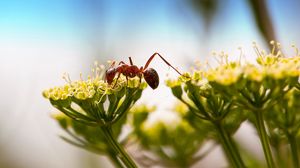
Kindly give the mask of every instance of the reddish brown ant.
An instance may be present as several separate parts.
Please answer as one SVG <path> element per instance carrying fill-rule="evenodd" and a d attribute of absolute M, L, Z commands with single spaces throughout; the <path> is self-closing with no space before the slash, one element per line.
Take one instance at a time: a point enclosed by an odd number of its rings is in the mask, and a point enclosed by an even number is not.
<path fill-rule="evenodd" d="M 154 53 L 148 60 L 143 68 L 143 66 L 142 65 L 139 69 L 135 64 L 134 66 L 131 57 L 129 57 L 130 65 L 127 64 L 122 61 L 119 63 L 117 67 L 114 67 L 115 63 L 115 61 L 111 64 L 110 68 L 107 69 L 106 73 L 106 77 L 105 77 L 108 84 L 112 84 L 113 80 L 118 72 L 118 76 L 115 83 L 116 84 L 121 74 L 123 74 L 126 78 L 126 79 L 130 78 L 139 77 L 140 81 L 140 83 L 143 76 L 145 80 L 152 89 L 156 89 L 158 87 L 159 83 L 159 77 L 157 71 L 152 68 L 148 68 L 149 65 L 155 56 L 157 55 L 169 66 L 175 70 L 178 74 L 183 75 L 168 62 L 158 53 Z"/>

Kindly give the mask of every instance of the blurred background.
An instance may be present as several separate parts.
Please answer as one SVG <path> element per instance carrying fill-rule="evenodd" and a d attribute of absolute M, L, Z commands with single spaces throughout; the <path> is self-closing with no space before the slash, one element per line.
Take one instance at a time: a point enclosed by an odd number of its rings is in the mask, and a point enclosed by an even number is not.
<path fill-rule="evenodd" d="M 242 46 L 247 59 L 255 58 L 251 42 L 256 41 L 260 47 L 268 50 L 270 40 L 275 40 L 281 43 L 285 54 L 289 55 L 295 53 L 289 45 L 294 44 L 300 48 L 299 1 L 293 0 L 280 1 L 256 0 L 150 0 L 57 0 L 0 0 L 0 96 L 0 168 L 82 168 L 107 167 L 111 166 L 105 159 L 67 144 L 58 137 L 62 132 L 56 122 L 50 118 L 50 113 L 54 111 L 49 102 L 42 97 L 41 93 L 44 89 L 65 83 L 61 77 L 64 72 L 68 72 L 73 80 L 79 79 L 79 72 L 87 74 L 95 60 L 105 64 L 107 60 L 127 61 L 130 55 L 136 65 L 142 66 L 154 52 L 159 52 L 173 65 L 181 71 L 187 71 L 197 59 L 203 62 L 210 57 L 212 50 L 219 51 L 223 50 L 233 56 L 239 57 L 238 47 Z M 159 72 L 161 78 L 160 87 L 156 90 L 147 89 L 144 93 L 141 102 L 153 105 L 158 105 L 159 110 L 168 111 L 173 100 L 170 90 L 165 87 L 163 81 L 167 74 L 177 76 L 174 72 L 157 57 L 150 65 Z M 256 146 L 259 156 L 261 148 L 258 139 L 253 138 L 251 128 L 244 126 L 236 135 L 238 139 L 242 139 L 245 146 Z M 223 167 L 225 161 L 219 150 L 215 150 L 208 158 L 203 160 L 199 165 L 206 167 Z M 210 162 L 218 157 L 218 162 Z"/>

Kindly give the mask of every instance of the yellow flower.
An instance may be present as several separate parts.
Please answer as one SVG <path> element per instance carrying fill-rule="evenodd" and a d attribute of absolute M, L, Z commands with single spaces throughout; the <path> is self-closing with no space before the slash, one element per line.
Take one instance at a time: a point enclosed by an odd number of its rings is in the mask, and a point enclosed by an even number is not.
<path fill-rule="evenodd" d="M 177 86 L 180 86 L 182 82 L 178 79 L 167 79 L 169 80 L 165 80 L 167 81 L 165 82 L 168 87 L 173 88 Z"/>
<path fill-rule="evenodd" d="M 278 59 L 278 61 L 268 67 L 266 67 L 267 75 L 272 77 L 276 79 L 281 79 L 289 77 L 295 77 L 299 76 L 300 72 L 300 67 L 299 58 L 297 57 L 293 57 L 291 58 L 282 58 Z"/>
<path fill-rule="evenodd" d="M 154 118 L 149 117 L 142 125 L 142 132 L 147 136 L 150 141 L 155 142 L 153 143 L 158 142 L 162 139 L 162 135 L 166 136 L 167 137 L 173 137 L 178 131 L 179 130 L 183 130 L 187 134 L 193 133 L 195 131 L 193 127 L 177 113 L 169 112 L 167 112 L 163 115 L 155 116 L 155 114 L 159 114 L 157 112 L 152 114 Z"/>
<path fill-rule="evenodd" d="M 258 67 L 252 64 L 247 64 L 247 65 L 243 67 L 243 72 L 244 78 L 254 81 L 258 82 L 262 82 L 265 77 L 265 72 L 264 68 Z"/>
<path fill-rule="evenodd" d="M 144 89 L 147 86 L 145 82 L 140 83 L 139 78 L 132 78 L 127 80 L 122 74 L 118 80 L 119 81 L 114 81 L 112 85 L 109 85 L 104 81 L 103 72 L 100 72 L 100 70 L 104 71 L 104 69 L 96 68 L 97 70 L 96 76 L 92 77 L 90 76 L 89 75 L 87 80 L 83 80 L 83 79 L 76 81 L 71 81 L 68 75 L 63 77 L 67 82 L 67 84 L 60 86 L 54 87 L 43 91 L 43 95 L 46 99 L 50 99 L 55 101 L 60 100 L 65 100 L 69 98 L 75 98 L 81 100 L 92 99 L 96 95 L 108 94 L 112 94 L 116 92 L 121 90 L 124 87 Z M 96 66 L 102 67 L 103 66 L 99 65 Z M 117 82 L 116 84 L 114 83 Z"/>
<path fill-rule="evenodd" d="M 206 79 L 211 82 L 216 82 L 223 85 L 230 85 L 235 83 L 240 79 L 242 72 L 242 68 L 238 62 L 229 62 L 231 63 L 224 64 L 214 69 L 209 69 L 205 74 Z"/>
<path fill-rule="evenodd" d="M 258 56 L 256 60 L 258 64 L 262 65 L 263 66 L 267 66 L 272 65 L 278 61 L 279 57 L 272 54 L 267 54 L 269 55 L 262 55 Z"/>

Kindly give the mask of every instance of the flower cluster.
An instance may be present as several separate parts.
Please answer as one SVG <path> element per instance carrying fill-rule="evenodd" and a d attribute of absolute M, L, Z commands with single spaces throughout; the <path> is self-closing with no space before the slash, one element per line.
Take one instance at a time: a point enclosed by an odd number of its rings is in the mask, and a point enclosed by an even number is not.
<path fill-rule="evenodd" d="M 208 123 L 194 120 L 186 105 L 179 102 L 177 102 L 173 111 L 168 112 L 164 112 L 163 117 L 159 111 L 154 111 L 155 107 L 148 107 L 145 105 L 135 106 L 130 112 L 132 121 L 133 131 L 130 138 L 135 140 L 139 143 L 143 150 L 138 153 L 135 157 L 140 158 L 139 163 L 146 167 L 158 165 L 166 167 L 190 167 L 201 159 L 208 153 L 208 151 L 201 154 L 196 154 L 202 146 L 206 140 L 209 140 L 209 133 L 211 133 Z M 150 154 L 157 157 L 146 157 Z"/>
<path fill-rule="evenodd" d="M 294 148 L 297 148 L 297 143 L 295 142 L 300 131 L 298 106 L 295 100 L 299 96 L 300 56 L 297 49 L 293 46 L 296 50 L 296 56 L 292 57 L 287 57 L 283 55 L 280 48 L 280 44 L 272 41 L 273 48 L 270 53 L 260 50 L 254 42 L 254 49 L 257 54 L 256 63 L 248 63 L 250 62 L 241 63 L 241 60 L 235 61 L 229 61 L 227 55 L 222 52 L 220 65 L 214 68 L 203 69 L 194 71 L 188 80 L 183 81 L 181 77 L 175 80 L 169 80 L 165 83 L 171 88 L 173 95 L 187 105 L 192 113 L 200 119 L 208 121 L 213 125 L 217 134 L 217 138 L 222 145 L 225 153 L 228 152 L 227 156 L 233 167 L 245 167 L 245 164 L 239 155 L 234 143 L 230 137 L 239 127 L 241 123 L 247 119 L 255 125 L 263 147 L 268 167 L 274 167 L 274 162 L 269 145 L 276 144 L 274 140 L 269 138 L 267 132 L 270 132 L 271 138 L 278 134 L 276 142 L 290 145 Z M 294 166 L 299 167 L 298 154 L 298 149 L 291 149 L 293 157 Z M 277 151 L 279 155 L 281 151 Z"/>
<path fill-rule="evenodd" d="M 141 82 L 139 78 L 132 78 L 128 79 L 120 74 L 110 85 L 103 79 L 105 74 L 104 67 L 96 63 L 94 68 L 92 70 L 92 75 L 88 76 L 88 80 L 81 79 L 77 81 L 71 81 L 68 75 L 63 76 L 67 83 L 63 86 L 56 87 L 48 89 L 43 92 L 43 96 L 50 101 L 53 106 L 65 115 L 56 116 L 55 118 L 63 129 L 71 136 L 71 139 L 63 137 L 63 139 L 72 144 L 90 151 L 108 156 L 117 167 L 123 167 L 123 165 L 134 168 L 136 167 L 135 163 L 133 162 L 117 140 L 126 118 L 126 114 L 129 110 L 141 96 L 143 91 L 147 86 L 145 82 Z"/>
<path fill-rule="evenodd" d="M 43 92 L 44 96 L 45 97 L 49 99 L 56 100 L 65 100 L 69 98 L 73 97 L 80 100 L 85 100 L 94 97 L 96 92 L 102 93 L 108 88 L 107 85 L 104 81 L 94 80 L 88 79 L 90 80 L 84 81 L 77 81 L 63 85 L 65 86 L 51 88 Z"/>
<path fill-rule="evenodd" d="M 212 140 L 216 144 L 220 144 L 231 167 L 240 168 L 253 167 L 253 161 L 243 149 L 238 146 L 233 136 L 245 121 L 254 125 L 262 145 L 266 163 L 258 163 L 264 167 L 272 168 L 277 167 L 299 167 L 300 116 L 300 84 L 299 80 L 300 72 L 300 55 L 295 45 L 296 55 L 292 57 L 287 57 L 282 53 L 280 44 L 271 41 L 273 48 L 270 52 L 262 51 L 254 42 L 254 49 L 257 55 L 256 62 L 251 63 L 241 59 L 242 53 L 238 61 L 229 61 L 228 55 L 223 52 L 220 54 L 219 65 L 215 67 L 207 66 L 195 69 L 191 72 L 184 73 L 176 79 L 169 79 L 165 82 L 174 95 L 180 102 L 175 105 L 172 113 L 166 113 L 164 116 L 157 112 L 155 107 L 150 108 L 144 105 L 131 108 L 139 100 L 146 85 L 145 81 L 141 83 L 138 77 L 128 79 L 121 74 L 109 84 L 103 79 L 105 74 L 104 67 L 96 64 L 87 80 L 83 80 L 71 81 L 68 75 L 63 76 L 66 81 L 65 85 L 51 88 L 44 91 L 43 96 L 57 109 L 64 114 L 53 116 L 70 137 L 62 137 L 67 142 L 95 153 L 104 154 L 109 157 L 116 167 L 128 167 L 133 168 L 137 167 L 123 148 L 124 144 L 128 145 L 135 141 L 141 149 L 135 157 L 141 165 L 148 167 L 158 163 L 165 167 L 189 167 L 201 159 L 206 153 L 199 155 L 199 150 L 207 140 Z M 117 140 L 122 132 L 122 127 L 127 123 L 134 129 L 124 138 L 123 145 Z M 274 159 L 274 153 L 281 159 Z"/>
<path fill-rule="evenodd" d="M 92 127 L 88 125 L 78 122 L 74 120 L 62 113 L 55 113 L 51 115 L 59 124 L 61 128 L 65 131 L 66 135 L 59 136 L 65 141 L 70 144 L 88 151 L 97 154 L 105 156 L 113 163 L 115 167 L 122 167 L 122 163 L 120 162 L 118 157 L 119 153 L 115 151 L 114 147 L 111 144 L 109 139 L 107 138 L 105 133 L 101 127 Z M 116 140 L 120 136 L 123 126 L 126 121 L 126 117 L 120 121 L 112 126 L 113 136 Z M 121 145 L 126 140 L 120 141 Z"/>
<path fill-rule="evenodd" d="M 210 81 L 212 81 L 223 84 L 224 85 L 230 85 L 238 81 L 242 74 L 242 69 L 241 65 L 237 62 L 230 62 L 223 65 L 221 65 L 214 69 L 211 69 L 205 73 L 205 77 Z"/>
<path fill-rule="evenodd" d="M 73 83 L 67 75 L 62 78 L 67 79 L 67 84 L 63 85 L 65 86 L 60 86 L 48 89 L 43 92 L 43 96 L 48 99 L 55 100 L 53 101 L 60 100 L 65 100 L 69 98 L 74 98 L 80 100 L 82 100 L 91 99 L 100 95 L 107 94 L 113 94 L 121 90 L 123 87 L 134 88 L 144 89 L 146 87 L 146 83 L 139 83 L 139 80 L 136 78 L 132 79 L 128 79 L 128 81 L 125 80 L 127 79 L 123 76 L 120 77 L 115 85 L 115 86 L 110 85 L 102 79 L 104 77 L 97 75 L 98 76 L 94 77 L 89 76 L 87 80 L 83 80 L 73 81 Z"/>
<path fill-rule="evenodd" d="M 121 75 L 117 82 L 115 78 L 115 80 L 111 86 L 105 81 L 103 79 L 104 74 L 104 70 L 103 66 L 96 64 L 92 71 L 93 75 L 88 76 L 88 79 L 86 80 L 81 79 L 77 81 L 71 81 L 68 75 L 63 76 L 67 83 L 63 86 L 60 86 L 48 89 L 43 92 L 44 97 L 50 100 L 51 104 L 60 111 L 64 113 L 71 118 L 83 123 L 91 125 L 102 125 L 111 124 L 117 121 L 141 96 L 142 90 L 146 87 L 146 83 L 140 83 L 139 78 L 132 78 L 127 80 L 124 76 Z M 105 108 L 104 102 L 109 104 L 108 108 Z"/>

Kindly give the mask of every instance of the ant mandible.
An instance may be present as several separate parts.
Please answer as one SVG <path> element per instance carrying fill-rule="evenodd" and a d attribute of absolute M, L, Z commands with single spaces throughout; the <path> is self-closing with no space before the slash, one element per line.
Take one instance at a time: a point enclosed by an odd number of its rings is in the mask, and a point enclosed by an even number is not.
<path fill-rule="evenodd" d="M 166 64 L 175 70 L 178 74 L 182 75 L 181 73 L 168 62 L 158 53 L 154 53 L 148 60 L 144 66 L 145 67 L 141 66 L 139 69 L 135 64 L 134 66 L 131 57 L 129 57 L 130 65 L 129 65 L 124 62 L 123 61 L 119 62 L 118 66 L 114 67 L 115 63 L 115 60 L 111 65 L 108 69 L 107 69 L 105 78 L 108 84 L 112 84 L 113 80 L 118 72 L 118 76 L 114 85 L 116 84 L 121 74 L 123 74 L 126 78 L 126 79 L 130 78 L 139 77 L 140 81 L 140 83 L 143 76 L 145 80 L 152 89 L 156 89 L 158 87 L 159 83 L 159 77 L 157 71 L 152 68 L 148 68 L 149 65 L 155 56 L 159 56 Z"/>

